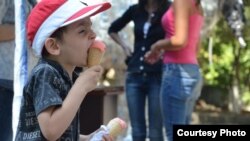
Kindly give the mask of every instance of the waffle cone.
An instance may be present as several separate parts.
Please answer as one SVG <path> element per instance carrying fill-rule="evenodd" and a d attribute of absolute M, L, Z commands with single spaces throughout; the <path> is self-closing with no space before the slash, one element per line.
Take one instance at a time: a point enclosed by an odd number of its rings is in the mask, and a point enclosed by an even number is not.
<path fill-rule="evenodd" d="M 109 134 L 113 137 L 115 138 L 116 137 L 123 132 L 126 127 L 126 123 L 122 120 L 118 118 L 114 118 L 116 119 L 111 120 L 108 124 L 107 126 L 109 130 Z"/>
<path fill-rule="evenodd" d="M 95 65 L 99 65 L 103 56 L 104 52 L 103 53 L 100 49 L 96 48 L 90 48 L 89 50 L 87 62 L 87 66 L 90 67 Z"/>

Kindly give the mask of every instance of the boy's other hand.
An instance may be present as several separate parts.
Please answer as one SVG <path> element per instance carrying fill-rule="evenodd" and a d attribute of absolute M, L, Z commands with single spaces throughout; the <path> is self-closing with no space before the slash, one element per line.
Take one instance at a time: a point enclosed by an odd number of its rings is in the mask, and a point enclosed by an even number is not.
<path fill-rule="evenodd" d="M 103 137 L 103 141 L 114 141 L 114 140 L 111 136 L 107 135 L 104 135 Z"/>
<path fill-rule="evenodd" d="M 80 73 L 80 74 L 77 80 L 76 81 L 76 82 L 81 84 L 84 88 L 86 92 L 89 92 L 96 88 L 98 82 L 101 77 L 103 72 L 103 68 L 99 65 L 97 65 L 92 67 L 91 67 L 85 70 L 84 72 Z"/>
<path fill-rule="evenodd" d="M 109 134 L 109 132 L 106 126 L 102 125 L 101 127 L 91 134 L 89 135 L 90 141 L 114 141 L 114 140 Z"/>

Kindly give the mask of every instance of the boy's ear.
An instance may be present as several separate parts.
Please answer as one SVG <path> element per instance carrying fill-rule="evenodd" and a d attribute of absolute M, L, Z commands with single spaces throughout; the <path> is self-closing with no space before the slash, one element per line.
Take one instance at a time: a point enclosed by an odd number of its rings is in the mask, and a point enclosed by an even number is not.
<path fill-rule="evenodd" d="M 59 55 L 60 53 L 60 47 L 59 47 L 55 38 L 47 38 L 45 41 L 45 47 L 48 53 L 52 55 Z"/>

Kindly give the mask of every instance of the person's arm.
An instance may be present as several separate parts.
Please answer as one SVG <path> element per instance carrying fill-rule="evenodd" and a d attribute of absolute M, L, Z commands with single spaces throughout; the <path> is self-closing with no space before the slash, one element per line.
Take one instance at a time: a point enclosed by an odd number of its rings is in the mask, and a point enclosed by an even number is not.
<path fill-rule="evenodd" d="M 170 38 L 170 40 L 171 46 L 169 47 L 170 49 L 172 48 L 177 49 L 181 49 L 186 43 L 188 39 L 188 35 L 189 21 L 190 11 L 191 5 L 191 1 L 189 0 L 175 0 L 173 7 L 174 5 L 175 23 L 175 35 Z M 166 48 L 167 51 L 169 49 L 167 48 Z"/>
<path fill-rule="evenodd" d="M 136 8 L 136 6 L 134 5 L 132 6 L 131 6 L 124 12 L 122 16 L 117 19 L 113 22 L 112 23 L 108 30 L 108 33 L 113 40 L 119 45 L 121 46 L 124 51 L 126 55 L 126 56 L 130 56 L 132 51 L 131 50 L 131 49 L 126 42 L 127 41 L 124 41 L 119 34 L 119 33 L 132 19 L 132 17 Z"/>
<path fill-rule="evenodd" d="M 121 46 L 124 51 L 126 55 L 127 56 L 131 56 L 132 51 L 131 50 L 131 49 L 120 36 L 118 33 L 112 32 L 113 33 L 109 33 L 110 37 L 119 45 Z"/>
<path fill-rule="evenodd" d="M 174 0 L 173 5 L 174 13 L 174 17 L 175 25 L 174 23 L 175 30 L 174 28 L 175 34 L 169 39 L 163 39 L 159 40 L 151 46 L 151 50 L 146 53 L 145 55 L 145 59 L 148 63 L 153 64 L 160 58 L 161 52 L 166 51 L 174 51 L 179 50 L 184 47 L 187 41 L 188 37 L 188 33 L 190 9 L 191 5 L 189 0 Z"/>
<path fill-rule="evenodd" d="M 174 16 L 175 25 L 174 23 L 175 30 L 174 28 L 175 33 L 169 40 L 167 39 L 163 39 L 158 41 L 154 44 L 151 47 L 152 50 L 164 50 L 171 51 L 178 50 L 185 46 L 186 43 L 188 38 L 189 17 L 190 13 L 191 4 L 189 0 L 176 0 L 173 2 Z"/>
<path fill-rule="evenodd" d="M 5 24 L 7 25 L 0 25 L 0 34 L 1 32 L 0 37 L 0 42 L 3 41 L 13 40 L 15 37 L 15 29 L 14 25 L 9 25 Z"/>
<path fill-rule="evenodd" d="M 102 73 L 102 69 L 101 66 L 94 66 L 80 74 L 80 75 L 70 90 L 67 96 L 60 107 L 57 107 L 53 106 L 48 108 L 41 112 L 38 116 L 38 120 L 42 133 L 47 140 L 55 140 L 59 138 L 65 131 L 69 126 L 76 114 L 83 100 L 87 93 L 95 88 L 99 79 L 100 78 Z"/>

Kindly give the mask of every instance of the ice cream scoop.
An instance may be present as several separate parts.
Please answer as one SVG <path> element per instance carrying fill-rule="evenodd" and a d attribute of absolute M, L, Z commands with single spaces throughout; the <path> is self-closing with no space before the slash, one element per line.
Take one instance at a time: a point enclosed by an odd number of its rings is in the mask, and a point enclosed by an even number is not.
<path fill-rule="evenodd" d="M 89 67 L 100 64 L 102 58 L 106 48 L 106 46 L 103 42 L 99 40 L 95 40 L 92 44 L 90 48 L 89 47 L 87 62 L 87 66 Z"/>
<path fill-rule="evenodd" d="M 110 121 L 109 122 L 107 125 L 107 127 L 109 131 L 110 137 L 111 135 L 114 139 L 116 137 L 124 131 L 127 127 L 127 125 L 125 121 L 117 117 L 115 118 Z"/>

